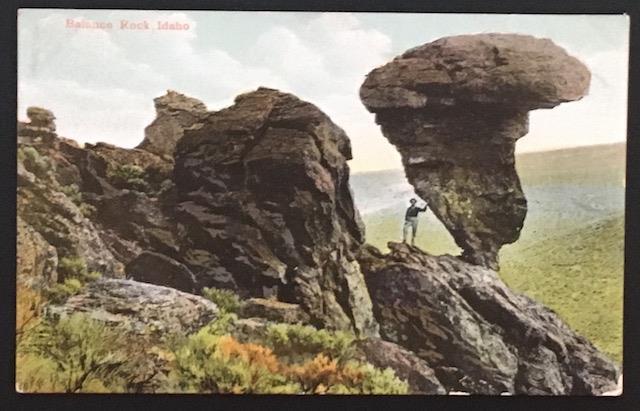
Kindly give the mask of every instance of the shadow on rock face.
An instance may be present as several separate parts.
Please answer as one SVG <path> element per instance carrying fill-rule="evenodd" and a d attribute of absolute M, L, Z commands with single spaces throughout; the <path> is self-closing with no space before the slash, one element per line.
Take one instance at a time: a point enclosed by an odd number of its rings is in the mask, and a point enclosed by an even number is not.
<path fill-rule="evenodd" d="M 447 37 L 409 50 L 385 65 L 370 72 L 360 90 L 361 100 L 368 110 L 374 113 L 384 135 L 400 152 L 407 177 L 418 195 L 425 199 L 434 213 L 444 224 L 462 250 L 466 261 L 498 270 L 498 252 L 501 246 L 517 240 L 528 208 L 514 165 L 515 142 L 528 132 L 528 111 L 541 108 L 551 108 L 561 103 L 580 99 L 587 93 L 591 74 L 582 63 L 549 40 L 514 34 L 480 34 Z"/>
<path fill-rule="evenodd" d="M 355 255 L 363 241 L 363 229 L 348 186 L 349 169 L 346 161 L 352 157 L 347 135 L 316 107 L 291 95 L 270 89 L 261 88 L 256 91 L 238 96 L 234 105 L 209 115 L 201 128 L 186 130 L 176 149 L 174 180 L 177 190 L 176 220 L 184 229 L 181 239 L 186 244 L 185 261 L 193 270 L 202 286 L 215 286 L 234 289 L 244 296 L 263 297 L 263 290 L 274 288 L 280 300 L 299 304 L 310 315 L 312 324 L 329 328 L 352 329 L 363 335 L 377 335 L 377 325 L 371 314 L 371 304 Z"/>
<path fill-rule="evenodd" d="M 615 387 L 619 372 L 618 368 L 585 339 L 574 332 L 552 311 L 524 296 L 514 293 L 503 283 L 495 272 L 451 256 L 429 256 L 415 247 L 389 242 L 390 254 L 384 255 L 371 246 L 364 247 L 360 260 L 373 303 L 375 316 L 379 323 L 382 338 L 396 343 L 412 351 L 427 362 L 447 390 L 486 394 L 510 393 L 540 395 L 598 395 Z"/>

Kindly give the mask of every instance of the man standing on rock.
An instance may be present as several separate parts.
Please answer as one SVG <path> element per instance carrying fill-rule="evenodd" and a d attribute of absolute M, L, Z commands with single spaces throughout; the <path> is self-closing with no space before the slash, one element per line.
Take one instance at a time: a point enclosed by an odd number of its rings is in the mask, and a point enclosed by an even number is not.
<path fill-rule="evenodd" d="M 427 211 L 427 205 L 425 204 L 423 208 L 416 207 L 416 199 L 412 198 L 410 201 L 410 205 L 406 211 L 405 216 L 405 220 L 403 228 L 403 243 L 406 243 L 407 232 L 410 227 L 412 231 L 411 244 L 414 247 L 414 242 L 417 230 L 418 224 L 418 213 Z"/>

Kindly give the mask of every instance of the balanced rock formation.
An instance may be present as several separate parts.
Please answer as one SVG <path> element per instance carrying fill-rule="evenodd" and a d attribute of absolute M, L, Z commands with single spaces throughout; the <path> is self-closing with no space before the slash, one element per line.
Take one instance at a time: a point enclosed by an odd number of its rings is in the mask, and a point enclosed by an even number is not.
<path fill-rule="evenodd" d="M 527 211 L 526 201 L 514 165 L 515 141 L 528 132 L 528 111 L 541 108 L 551 108 L 561 103 L 577 100 L 586 95 L 590 81 L 590 72 L 582 63 L 549 40 L 514 34 L 479 34 L 447 37 L 409 50 L 385 65 L 370 72 L 360 90 L 361 100 L 368 110 L 374 113 L 384 135 L 400 151 L 407 178 L 418 195 L 427 201 L 432 211 L 444 224 L 463 251 L 463 256 L 468 262 L 498 269 L 498 252 L 501 246 L 517 240 Z"/>
<path fill-rule="evenodd" d="M 506 392 L 513 394 L 551 395 L 597 395 L 615 388 L 619 373 L 618 368 L 589 342 L 571 330 L 555 313 L 525 296 L 514 293 L 502 282 L 495 271 L 471 264 L 451 256 L 431 256 L 414 247 L 396 243 L 389 243 L 390 253 L 384 256 L 372 246 L 365 247 L 360 259 L 374 306 L 374 313 L 380 325 L 380 333 L 383 338 L 403 346 L 425 360 L 448 391 L 460 391 L 478 394 L 499 394 Z"/>
<path fill-rule="evenodd" d="M 371 304 L 359 265 L 355 257 L 363 241 L 363 228 L 348 185 L 349 171 L 347 162 L 351 157 L 350 143 L 345 133 L 316 107 L 293 96 L 271 89 L 261 88 L 256 91 L 238 96 L 233 106 L 209 114 L 202 127 L 187 130 L 175 149 L 174 181 L 177 192 L 176 219 L 182 231 L 181 240 L 185 245 L 184 260 L 196 275 L 201 285 L 235 289 L 243 296 L 263 297 L 276 296 L 281 301 L 299 304 L 310 315 L 312 324 L 339 329 L 352 329 L 363 335 L 377 335 L 377 326 L 371 312 Z"/>
<path fill-rule="evenodd" d="M 176 92 L 172 90 L 168 90 L 166 94 L 154 99 L 156 114 L 156 118 L 150 125 L 145 128 L 145 139 L 136 147 L 167 158 L 172 158 L 176 143 L 184 135 L 184 130 L 198 124 L 207 115 L 207 107 L 200 101 Z"/>

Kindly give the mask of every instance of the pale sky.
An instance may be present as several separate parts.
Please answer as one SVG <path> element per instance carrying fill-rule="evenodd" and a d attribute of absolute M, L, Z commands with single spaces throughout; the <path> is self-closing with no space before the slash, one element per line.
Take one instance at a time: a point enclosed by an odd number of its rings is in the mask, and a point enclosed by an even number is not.
<path fill-rule="evenodd" d="M 85 143 L 102 141 L 129 148 L 136 146 L 144 138 L 144 128 L 156 118 L 152 99 L 172 89 L 202 100 L 211 111 L 231 105 L 236 95 L 264 86 L 292 93 L 316 105 L 346 131 L 352 142 L 354 159 L 350 163 L 353 171 L 400 168 L 400 156 L 382 135 L 379 128 L 359 100 L 358 89 L 369 71 L 408 49 L 450 35 L 489 32 L 513 32 L 549 38 L 585 63 L 593 73 L 589 95 L 577 102 L 567 103 L 550 110 L 538 110 L 531 113 L 529 134 L 518 141 L 517 151 L 521 152 L 625 141 L 626 135 L 629 18 L 619 15 L 510 15 L 277 12 L 168 11 L 22 9 L 18 14 L 18 118 L 26 121 L 26 108 L 35 105 L 54 111 L 59 134 Z M 150 28 L 156 28 L 158 20 L 190 25 L 187 31 L 121 30 L 121 20 L 148 22 Z M 66 19 L 111 22 L 112 29 L 67 28 Z"/>

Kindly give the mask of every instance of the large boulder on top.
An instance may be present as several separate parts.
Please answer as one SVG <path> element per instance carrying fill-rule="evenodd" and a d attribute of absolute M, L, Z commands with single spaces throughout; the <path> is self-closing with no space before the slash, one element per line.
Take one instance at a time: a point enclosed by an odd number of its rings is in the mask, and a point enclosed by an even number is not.
<path fill-rule="evenodd" d="M 203 102 L 172 90 L 168 90 L 165 95 L 155 98 L 154 101 L 156 112 L 156 118 L 150 125 L 145 128 L 145 139 L 136 147 L 164 157 L 168 159 L 172 158 L 176 143 L 183 135 L 185 129 L 197 125 L 207 113 L 207 109 Z"/>
<path fill-rule="evenodd" d="M 447 37 L 409 50 L 385 65 L 370 71 L 360 90 L 361 100 L 368 110 L 374 113 L 384 135 L 400 152 L 407 177 L 418 195 L 428 202 L 432 211 L 444 224 L 463 251 L 463 256 L 468 262 L 498 269 L 498 250 L 503 245 L 517 240 L 527 211 L 527 205 L 514 164 L 514 151 L 516 140 L 528 133 L 528 110 L 551 108 L 561 103 L 580 99 L 587 93 L 591 75 L 585 65 L 549 40 L 514 34 L 480 34 Z"/>
<path fill-rule="evenodd" d="M 502 393 L 540 395 L 598 395 L 615 388 L 620 371 L 615 364 L 601 353 L 587 340 L 570 329 L 554 312 L 525 296 L 511 291 L 494 271 L 467 263 L 456 257 L 448 256 L 432 257 L 415 247 L 389 242 L 390 254 L 384 255 L 371 246 L 364 247 L 360 260 L 374 306 L 374 313 L 380 325 L 380 333 L 383 338 L 401 345 L 415 353 L 434 369 L 438 379 L 448 391 L 460 391 L 478 394 L 498 394 Z"/>
<path fill-rule="evenodd" d="M 315 106 L 291 95 L 270 89 L 262 88 L 237 97 L 233 106 L 208 115 L 201 128 L 187 130 L 176 146 L 174 180 L 177 192 L 176 220 L 183 231 L 181 239 L 185 245 L 184 259 L 197 276 L 201 285 L 234 289 L 246 297 L 276 297 L 281 301 L 299 304 L 315 325 L 339 329 L 352 329 L 364 335 L 377 335 L 377 326 L 371 312 L 371 303 L 355 256 L 363 241 L 363 228 L 348 184 L 351 153 L 350 143 L 346 134 Z"/>

